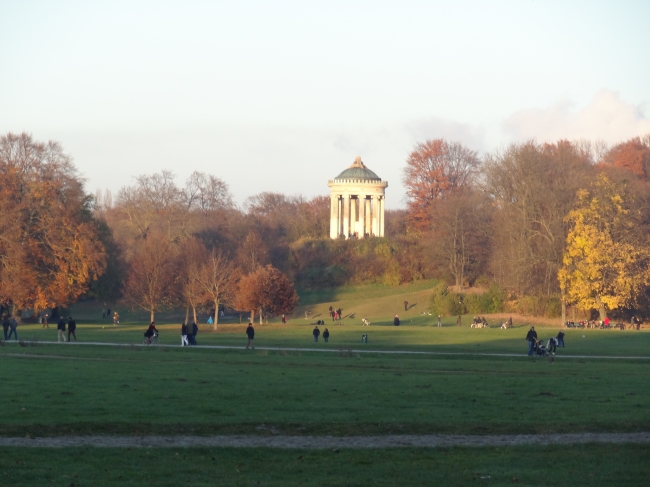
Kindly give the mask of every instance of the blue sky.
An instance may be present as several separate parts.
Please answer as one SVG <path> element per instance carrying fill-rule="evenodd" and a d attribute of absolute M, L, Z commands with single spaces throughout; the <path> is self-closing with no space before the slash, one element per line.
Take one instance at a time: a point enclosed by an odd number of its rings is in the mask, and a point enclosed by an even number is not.
<path fill-rule="evenodd" d="M 141 2 L 0 1 L 0 133 L 27 131 L 40 140 L 54 139 L 61 142 L 87 180 L 87 189 L 118 189 L 138 174 L 170 169 L 182 180 L 195 169 L 215 174 L 228 182 L 238 203 L 263 190 L 310 196 L 328 193 L 327 182 L 359 156 L 388 183 L 387 208 L 404 206 L 401 178 L 406 157 L 418 141 L 439 137 L 457 140 L 480 152 L 493 151 L 512 141 L 587 138 L 614 142 L 650 131 L 650 1 L 333 1 Z"/>

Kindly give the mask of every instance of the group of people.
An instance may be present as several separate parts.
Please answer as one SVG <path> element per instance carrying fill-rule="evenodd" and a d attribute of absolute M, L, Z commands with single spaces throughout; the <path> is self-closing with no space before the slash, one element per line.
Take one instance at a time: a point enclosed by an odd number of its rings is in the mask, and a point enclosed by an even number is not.
<path fill-rule="evenodd" d="M 77 341 L 76 332 L 76 323 L 74 319 L 70 316 L 68 319 L 67 328 L 68 333 L 67 336 L 67 341 L 65 336 L 66 328 L 66 322 L 62 315 L 57 324 L 57 328 L 58 342 L 70 342 L 71 334 L 75 341 Z"/>
<path fill-rule="evenodd" d="M 197 345 L 196 338 L 197 333 L 198 335 L 198 325 L 194 322 L 190 323 L 183 323 L 181 326 L 181 345 L 184 346 Z"/>
<path fill-rule="evenodd" d="M 537 333 L 533 325 L 525 337 L 528 343 L 528 356 L 533 356 L 535 352 L 539 355 L 546 355 L 550 354 L 555 355 L 557 347 L 565 348 L 564 340 L 565 334 L 561 329 L 556 337 L 549 338 L 547 346 L 545 347 L 542 340 L 538 339 Z"/>
<path fill-rule="evenodd" d="M 598 321 L 596 320 L 581 320 L 577 322 L 571 321 L 567 321 L 564 325 L 568 328 L 592 328 L 609 329 L 611 323 L 609 317 L 607 317 L 603 320 Z M 641 326 L 641 320 L 635 316 L 631 316 L 629 329 L 633 329 L 640 330 Z M 626 326 L 624 322 L 619 322 L 613 325 L 613 328 L 618 328 L 622 330 L 626 330 Z"/>
<path fill-rule="evenodd" d="M 12 316 L 10 317 L 6 315 L 3 320 L 2 323 L 4 338 L 5 341 L 11 339 L 12 333 L 15 340 L 18 340 L 17 336 L 17 332 L 18 322 L 15 317 Z"/>
<path fill-rule="evenodd" d="M 104 307 L 102 310 L 102 320 L 111 318 L 111 308 L 109 307 Z M 119 322 L 120 317 L 117 311 L 115 311 L 112 316 L 113 324 L 114 326 L 120 323 Z"/>
<path fill-rule="evenodd" d="M 332 306 L 329 306 L 329 314 L 333 321 L 340 320 L 342 319 L 342 311 L 344 311 L 340 308 L 334 310 Z"/>
<path fill-rule="evenodd" d="M 314 329 L 312 335 L 313 333 L 314 342 L 318 342 L 321 333 L 318 327 L 318 325 L 316 325 Z M 327 328 L 326 327 L 322 335 L 325 342 L 328 342 L 330 334 Z"/>

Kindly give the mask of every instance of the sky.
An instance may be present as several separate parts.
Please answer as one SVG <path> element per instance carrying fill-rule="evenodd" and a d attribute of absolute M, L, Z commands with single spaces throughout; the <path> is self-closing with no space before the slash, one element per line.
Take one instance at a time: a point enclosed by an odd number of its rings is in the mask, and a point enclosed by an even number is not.
<path fill-rule="evenodd" d="M 484 155 L 521 140 L 555 141 L 561 138 L 603 140 L 610 144 L 650 132 L 650 1 L 547 0 L 487 1 L 379 1 L 193 1 L 74 1 L 0 0 L 0 134 L 27 132 L 39 141 L 57 140 L 72 157 L 90 191 L 109 189 L 115 194 L 138 175 L 171 169 L 181 184 L 195 170 L 216 175 L 228 183 L 237 204 L 243 205 L 247 197 L 266 191 L 312 196 L 329 194 L 327 181 L 349 166 L 357 155 L 388 184 L 385 207 L 394 209 L 406 206 L 402 177 L 406 159 L 418 142 L 441 137 L 460 142 Z"/>

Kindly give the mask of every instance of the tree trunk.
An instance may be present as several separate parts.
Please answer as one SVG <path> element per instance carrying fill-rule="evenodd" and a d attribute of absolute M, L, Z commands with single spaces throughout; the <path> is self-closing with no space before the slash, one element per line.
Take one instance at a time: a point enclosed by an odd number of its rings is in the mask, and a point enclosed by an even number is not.
<path fill-rule="evenodd" d="M 605 307 L 601 300 L 597 295 L 596 298 L 596 303 L 597 303 L 599 307 L 599 313 L 601 322 L 602 321 L 604 321 L 606 317 L 606 312 Z"/>
<path fill-rule="evenodd" d="M 250 316 L 250 323 L 253 323 L 255 318 L 255 310 L 252 310 Z"/>
<path fill-rule="evenodd" d="M 215 305 L 214 309 L 215 309 L 214 315 L 213 330 L 216 331 L 217 331 L 218 320 L 219 314 L 218 306 L 219 306 L 218 300 L 213 301 Z M 241 314 L 240 316 L 240 324 L 241 322 Z"/>
<path fill-rule="evenodd" d="M 262 325 L 263 325 L 263 310 L 264 309 L 260 308 L 260 320 L 259 324 Z"/>
<path fill-rule="evenodd" d="M 192 306 L 193 312 L 193 314 L 194 324 L 195 322 L 198 326 L 198 321 L 197 317 L 196 308 L 193 304 Z"/>
<path fill-rule="evenodd" d="M 152 306 L 152 308 L 150 308 L 150 322 L 154 322 L 155 320 L 155 310 Z"/>
<path fill-rule="evenodd" d="M 562 299 L 561 304 L 562 308 L 561 319 L 562 320 L 561 325 L 563 327 L 566 322 L 566 304 L 564 300 L 565 299 Z"/>
<path fill-rule="evenodd" d="M 185 319 L 184 323 L 187 324 L 189 319 L 189 306 L 186 306 L 186 312 Z"/>

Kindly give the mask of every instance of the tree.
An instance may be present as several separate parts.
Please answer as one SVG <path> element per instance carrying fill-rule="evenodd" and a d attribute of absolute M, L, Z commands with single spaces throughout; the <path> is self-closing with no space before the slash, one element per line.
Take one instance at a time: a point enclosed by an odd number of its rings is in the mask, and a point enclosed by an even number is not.
<path fill-rule="evenodd" d="M 255 271 L 260 267 L 268 263 L 268 248 L 257 232 L 251 231 L 246 237 L 237 254 L 237 260 L 240 268 L 247 273 L 251 273 Z"/>
<path fill-rule="evenodd" d="M 201 241 L 194 237 L 190 237 L 181 244 L 179 255 L 179 266 L 178 273 L 181 289 L 180 300 L 186 307 L 186 314 L 185 321 L 187 324 L 189 317 L 189 308 L 192 308 L 193 317 L 194 323 L 198 323 L 197 314 L 197 308 L 206 301 L 204 291 L 201 282 L 202 267 L 207 258 L 207 250 Z"/>
<path fill-rule="evenodd" d="M 124 284 L 125 294 L 132 304 L 150 313 L 150 321 L 155 321 L 155 313 L 161 308 L 174 302 L 174 294 L 176 283 L 176 274 L 175 249 L 165 236 L 151 234 L 145 239 L 138 240 L 132 248 L 128 264 L 129 270 Z"/>
<path fill-rule="evenodd" d="M 452 276 L 459 291 L 467 280 L 472 281 L 480 274 L 487 260 L 490 248 L 491 229 L 492 225 L 491 219 L 492 213 L 489 201 L 481 194 L 475 192 L 465 191 L 451 196 L 442 201 L 434 207 L 432 219 L 432 230 L 429 236 L 429 245 L 435 261 Z"/>
<path fill-rule="evenodd" d="M 18 135 L 10 133 L 0 138 L 0 306 L 13 306 L 14 313 L 25 308 L 40 310 L 50 307 L 67 306 L 88 290 L 88 285 L 104 273 L 106 258 L 97 223 L 92 216 L 92 198 L 84 192 L 83 184 L 70 159 L 57 142 L 39 143 L 26 133 Z"/>
<path fill-rule="evenodd" d="M 211 302 L 214 306 L 215 314 L 213 327 L 216 332 L 217 328 L 220 305 L 228 305 L 233 302 L 234 292 L 237 285 L 237 280 L 238 274 L 234 265 L 214 249 L 209 255 L 204 263 L 201 267 L 198 274 L 198 283 L 203 295 L 204 299 Z"/>
<path fill-rule="evenodd" d="M 646 137 L 643 139 L 637 137 L 615 146 L 605 155 L 604 160 L 605 163 L 614 167 L 621 168 L 631 172 L 646 182 L 650 176 L 650 138 Z"/>
<path fill-rule="evenodd" d="M 565 217 L 571 226 L 567 237 L 562 267 L 559 272 L 559 279 L 561 288 L 568 299 L 582 309 L 598 309 L 602 320 L 606 319 L 606 311 L 633 304 L 644 286 L 648 284 L 650 256 L 646 242 L 634 242 L 630 237 L 634 232 L 636 216 L 631 212 L 629 203 L 624 196 L 626 187 L 617 187 L 606 175 L 601 174 L 591 189 L 578 191 L 578 206 Z"/>
<path fill-rule="evenodd" d="M 292 284 L 284 274 L 274 267 L 267 265 L 250 274 L 242 277 L 239 283 L 237 296 L 235 304 L 239 309 L 251 310 L 251 321 L 253 321 L 256 310 L 260 311 L 260 325 L 265 313 L 282 314 L 290 313 L 298 304 L 298 296 Z"/>
<path fill-rule="evenodd" d="M 431 207 L 437 199 L 442 197 L 468 185 L 472 182 L 480 164 L 477 153 L 456 142 L 448 142 L 443 139 L 434 139 L 418 144 L 413 152 L 408 157 L 403 180 L 409 200 L 408 204 L 410 216 L 415 227 L 420 230 L 427 230 L 430 221 Z"/>

